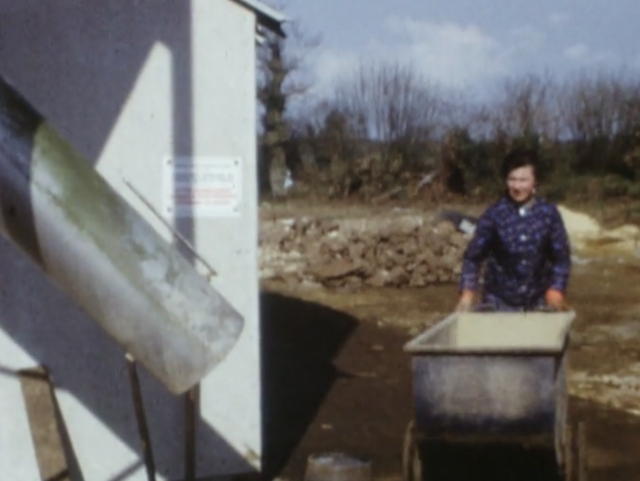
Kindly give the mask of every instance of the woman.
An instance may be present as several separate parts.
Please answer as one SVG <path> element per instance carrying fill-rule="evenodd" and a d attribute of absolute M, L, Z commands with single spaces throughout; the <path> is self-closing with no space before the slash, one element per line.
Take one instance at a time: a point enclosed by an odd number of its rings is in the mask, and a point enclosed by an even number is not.
<path fill-rule="evenodd" d="M 545 201 L 536 196 L 537 157 L 530 150 L 517 150 L 508 154 L 503 161 L 502 173 L 506 181 L 506 193 L 480 217 L 474 235 L 465 252 L 460 283 L 461 296 L 457 308 L 459 312 L 473 309 L 476 296 L 480 289 L 479 276 L 484 263 L 484 273 L 481 299 L 484 308 L 500 311 L 535 310 L 549 306 L 558 310 L 567 309 L 564 298 L 570 275 L 571 265 L 570 248 L 566 229 L 556 206 Z"/>

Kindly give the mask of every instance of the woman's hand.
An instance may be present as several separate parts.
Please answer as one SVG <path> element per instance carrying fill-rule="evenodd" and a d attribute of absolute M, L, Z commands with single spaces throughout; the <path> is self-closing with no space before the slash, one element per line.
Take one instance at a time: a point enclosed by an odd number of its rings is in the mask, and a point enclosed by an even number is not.
<path fill-rule="evenodd" d="M 554 310 L 564 312 L 569 311 L 572 309 L 566 301 L 565 302 L 564 293 L 556 289 L 550 289 L 546 291 L 545 300 L 548 306 L 552 307 Z"/>
<path fill-rule="evenodd" d="M 475 298 L 475 293 L 472 291 L 464 290 L 461 295 L 458 303 L 455 310 L 457 312 L 470 312 L 474 304 Z"/>

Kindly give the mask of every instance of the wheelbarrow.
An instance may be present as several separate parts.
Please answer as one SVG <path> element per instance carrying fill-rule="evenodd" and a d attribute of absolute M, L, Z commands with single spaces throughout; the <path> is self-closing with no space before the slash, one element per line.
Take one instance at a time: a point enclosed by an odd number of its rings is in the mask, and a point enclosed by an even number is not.
<path fill-rule="evenodd" d="M 429 478 L 424 446 L 430 443 L 466 443 L 548 448 L 554 450 L 558 474 L 565 479 L 584 479 L 585 443 L 584 423 L 569 423 L 567 413 L 568 402 L 566 375 L 570 329 L 575 317 L 575 312 L 527 312 L 521 313 L 472 312 L 453 314 L 409 341 L 403 350 L 411 355 L 414 416 L 406 428 L 403 453 L 403 472 L 405 481 L 421 481 Z"/>

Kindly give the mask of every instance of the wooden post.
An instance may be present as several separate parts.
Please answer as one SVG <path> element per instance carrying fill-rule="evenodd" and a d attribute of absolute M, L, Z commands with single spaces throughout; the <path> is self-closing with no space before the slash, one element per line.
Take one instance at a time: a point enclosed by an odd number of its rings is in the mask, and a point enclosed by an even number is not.
<path fill-rule="evenodd" d="M 15 374 L 19 376 L 29 422 L 31 434 L 36 455 L 40 476 L 43 481 L 71 481 L 69 467 L 60 433 L 60 427 L 57 422 L 54 396 L 55 394 L 46 370 L 40 366 L 35 368 L 22 370 Z M 4 415 L 11 416 L 10 412 Z"/>

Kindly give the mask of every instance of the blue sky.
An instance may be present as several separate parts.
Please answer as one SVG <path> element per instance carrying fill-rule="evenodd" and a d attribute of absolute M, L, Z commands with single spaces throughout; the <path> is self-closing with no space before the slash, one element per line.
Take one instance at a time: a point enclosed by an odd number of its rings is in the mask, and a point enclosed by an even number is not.
<path fill-rule="evenodd" d="M 555 78 L 582 71 L 613 71 L 640 72 L 640 30 L 637 25 L 640 15 L 640 0 L 455 0 L 285 0 L 277 3 L 284 6 L 285 13 L 298 21 L 305 31 L 323 36 L 321 44 L 308 58 L 310 73 L 313 77 L 315 94 L 329 93 L 335 80 L 349 72 L 361 59 L 397 60 L 408 63 L 428 79 L 441 85 L 475 93 L 488 92 L 498 87 L 503 77 L 527 73 L 546 73 Z"/>

